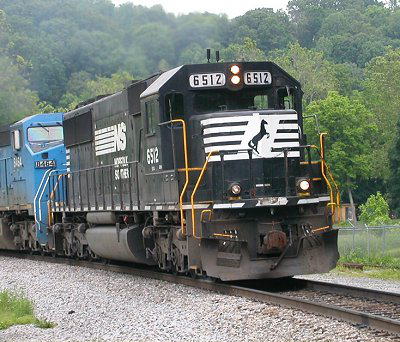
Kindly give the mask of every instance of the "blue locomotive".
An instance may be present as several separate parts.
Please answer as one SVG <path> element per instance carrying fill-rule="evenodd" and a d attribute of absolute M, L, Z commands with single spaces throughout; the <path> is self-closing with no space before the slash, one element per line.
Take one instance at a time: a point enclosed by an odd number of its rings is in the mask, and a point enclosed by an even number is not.
<path fill-rule="evenodd" d="M 324 133 L 320 137 L 320 146 L 309 145 L 303 131 L 302 92 L 300 83 L 271 61 L 185 65 L 129 84 L 121 92 L 85 101 L 68 113 L 41 114 L 32 116 L 0 130 L 0 198 L 1 228 L 0 247 L 45 252 L 82 259 L 111 259 L 159 266 L 162 270 L 181 274 L 188 273 L 227 280 L 286 277 L 301 274 L 326 272 L 335 267 L 338 258 L 337 231 L 332 226 L 332 218 L 339 201 L 339 192 L 326 164 L 324 149 Z"/>
<path fill-rule="evenodd" d="M 53 113 L 49 114 L 39 114 L 30 116 L 10 125 L 0 127 L 0 210 L 2 214 L 0 227 L 1 229 L 0 248 L 9 249 L 18 249 L 34 251 L 44 251 L 48 243 L 48 227 L 49 223 L 48 206 L 49 195 L 48 190 L 49 177 L 54 170 L 66 170 L 66 154 L 63 142 L 63 113 Z"/>

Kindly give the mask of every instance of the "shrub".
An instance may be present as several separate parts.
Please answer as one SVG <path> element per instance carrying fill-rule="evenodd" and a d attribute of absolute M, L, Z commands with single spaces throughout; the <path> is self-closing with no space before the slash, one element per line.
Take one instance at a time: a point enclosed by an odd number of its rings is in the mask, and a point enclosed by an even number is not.
<path fill-rule="evenodd" d="M 360 220 L 369 225 L 381 225 L 389 223 L 391 221 L 389 215 L 389 206 L 387 202 L 380 192 L 375 195 L 371 195 L 368 199 L 366 203 L 360 206 L 361 213 Z"/>

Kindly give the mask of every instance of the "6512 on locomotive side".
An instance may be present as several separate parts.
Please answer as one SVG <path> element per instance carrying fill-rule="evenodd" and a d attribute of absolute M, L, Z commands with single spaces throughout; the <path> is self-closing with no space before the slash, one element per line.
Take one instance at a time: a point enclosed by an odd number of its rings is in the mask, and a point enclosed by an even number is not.
<path fill-rule="evenodd" d="M 327 272 L 335 266 L 338 258 L 337 231 L 332 228 L 332 215 L 338 203 L 335 185 L 324 158 L 324 135 L 319 147 L 308 145 L 303 130 L 301 84 L 272 62 L 243 62 L 239 63 L 213 63 L 181 66 L 141 81 L 134 81 L 121 92 L 85 103 L 64 116 L 64 141 L 67 151 L 67 172 L 60 170 L 51 174 L 49 181 L 49 251 L 84 258 L 95 257 L 158 265 L 161 270 L 202 275 L 227 280 L 285 277 L 299 274 Z M 318 160 L 312 160 L 314 150 Z"/>

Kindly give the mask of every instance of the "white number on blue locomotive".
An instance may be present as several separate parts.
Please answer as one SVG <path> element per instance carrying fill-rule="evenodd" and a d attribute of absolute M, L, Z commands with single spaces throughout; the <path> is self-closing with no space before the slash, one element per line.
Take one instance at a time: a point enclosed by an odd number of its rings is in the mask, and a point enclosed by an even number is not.
<path fill-rule="evenodd" d="M 54 160 L 38 160 L 40 161 L 35 161 L 35 168 L 46 168 L 55 167 L 56 165 L 56 161 Z"/>
<path fill-rule="evenodd" d="M 189 83 L 192 88 L 209 87 L 217 87 L 224 86 L 226 82 L 225 74 L 221 73 L 209 73 L 205 74 L 194 74 L 190 75 L 189 79 Z"/>
<path fill-rule="evenodd" d="M 20 156 L 15 156 L 13 159 L 13 163 L 14 169 L 16 169 L 22 167 L 22 157 Z"/>
<path fill-rule="evenodd" d="M 254 71 L 250 72 L 246 72 L 244 75 L 244 81 L 246 85 L 268 85 L 272 83 L 272 77 L 270 72 L 264 71 Z"/>

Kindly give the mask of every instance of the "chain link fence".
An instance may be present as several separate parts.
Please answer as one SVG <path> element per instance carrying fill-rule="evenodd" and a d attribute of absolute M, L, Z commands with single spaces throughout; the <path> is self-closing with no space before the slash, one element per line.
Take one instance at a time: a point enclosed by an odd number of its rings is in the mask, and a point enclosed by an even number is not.
<path fill-rule="evenodd" d="M 360 256 L 365 257 L 387 256 L 389 257 L 398 258 L 400 263 L 400 226 L 365 226 L 339 227 L 339 237 L 338 242 L 339 250 L 341 255 L 347 255 L 351 253 L 355 253 Z"/>

